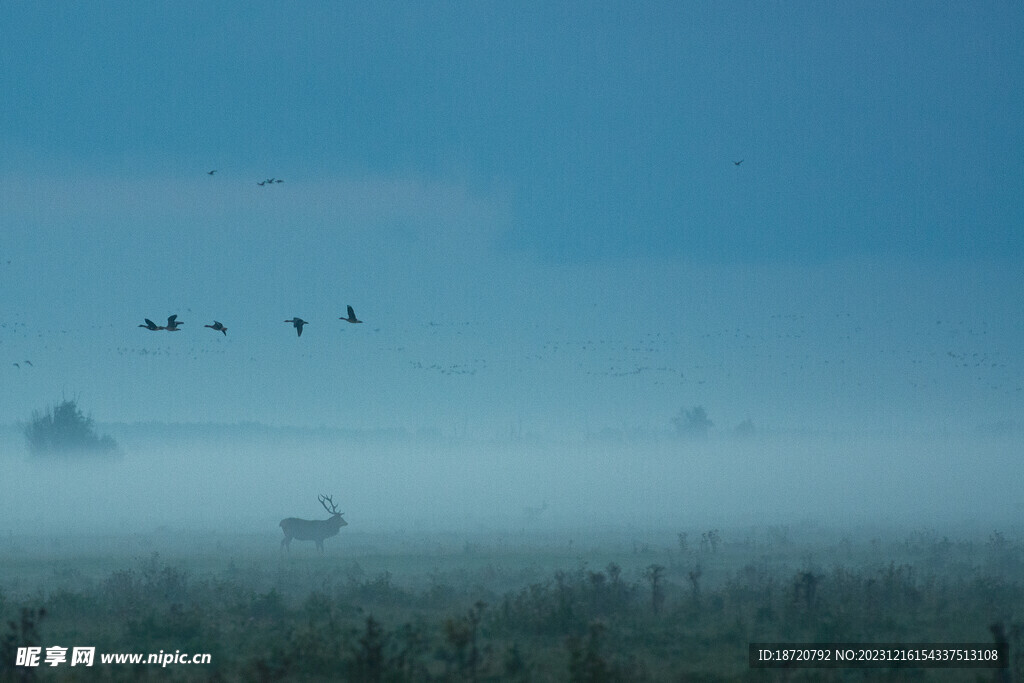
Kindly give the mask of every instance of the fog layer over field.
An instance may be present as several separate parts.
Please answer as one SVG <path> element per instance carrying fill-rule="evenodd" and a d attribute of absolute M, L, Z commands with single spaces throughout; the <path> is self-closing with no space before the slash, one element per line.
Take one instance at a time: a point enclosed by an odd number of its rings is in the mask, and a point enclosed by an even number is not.
<path fill-rule="evenodd" d="M 266 535 L 268 544 L 277 544 L 278 522 L 284 517 L 325 518 L 316 494 L 333 495 L 350 524 L 344 533 L 388 531 L 481 532 L 500 536 L 535 531 L 572 534 L 666 531 L 741 525 L 813 523 L 835 528 L 864 525 L 943 527 L 967 525 L 986 529 L 1011 523 L 1021 515 L 1021 465 L 1016 440 L 995 436 L 972 438 L 943 435 L 913 437 L 768 434 L 698 440 L 669 437 L 632 440 L 610 438 L 567 442 L 507 440 L 502 442 L 393 435 L 358 436 L 327 432 L 289 432 L 253 427 L 181 426 L 121 427 L 122 454 L 118 459 L 30 459 L 14 430 L 8 431 L 0 464 L 0 479 L 13 483 L 0 501 L 0 533 L 65 535 L 150 532 L 161 529 Z"/>

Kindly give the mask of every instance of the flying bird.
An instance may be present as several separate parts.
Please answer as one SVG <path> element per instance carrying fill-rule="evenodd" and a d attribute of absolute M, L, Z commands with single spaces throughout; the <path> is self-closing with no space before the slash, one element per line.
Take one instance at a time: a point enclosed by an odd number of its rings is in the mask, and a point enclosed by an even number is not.
<path fill-rule="evenodd" d="M 265 185 L 267 181 L 263 181 L 261 182 L 257 182 L 257 185 L 262 186 L 264 186 Z"/>
<path fill-rule="evenodd" d="M 218 171 L 216 169 L 208 171 L 208 175 L 214 176 L 213 175 Z"/>
<path fill-rule="evenodd" d="M 214 325 L 205 325 L 203 326 L 212 329 L 216 331 L 221 331 L 226 337 L 227 328 L 217 321 L 214 321 Z"/>
<path fill-rule="evenodd" d="M 157 326 L 154 322 L 147 318 L 145 320 L 145 324 L 138 325 L 139 327 L 143 327 L 151 331 L 157 331 L 166 329 L 165 327 Z"/>
<path fill-rule="evenodd" d="M 168 317 L 167 324 L 165 328 L 168 331 L 179 331 L 178 326 L 183 324 L 183 322 L 179 322 L 176 320 L 177 314 Z"/>
<path fill-rule="evenodd" d="M 350 323 L 362 323 L 363 321 L 357 319 L 352 306 L 348 304 L 347 309 L 348 317 L 346 318 L 342 317 L 341 320 L 344 320 Z"/>
<path fill-rule="evenodd" d="M 738 161 L 733 161 L 734 165 L 736 166 L 740 166 L 745 160 L 746 159 L 742 159 Z"/>
<path fill-rule="evenodd" d="M 32 367 L 33 365 L 30 360 L 26 360 L 22 362 L 26 363 L 28 366 Z"/>
<path fill-rule="evenodd" d="M 296 330 L 298 336 L 301 336 L 303 329 L 304 324 L 305 325 L 309 323 L 298 317 L 294 317 L 293 319 L 285 320 L 284 322 L 292 323 Z"/>

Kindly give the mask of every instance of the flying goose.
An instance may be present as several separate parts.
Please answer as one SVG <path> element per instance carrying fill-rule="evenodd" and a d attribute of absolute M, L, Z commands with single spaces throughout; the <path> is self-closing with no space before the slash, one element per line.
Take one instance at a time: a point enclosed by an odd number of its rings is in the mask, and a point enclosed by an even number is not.
<path fill-rule="evenodd" d="M 341 320 L 344 320 L 350 323 L 362 323 L 363 321 L 357 319 L 352 306 L 348 304 L 347 309 L 348 317 L 346 318 L 342 317 Z"/>
<path fill-rule="evenodd" d="M 293 319 L 285 320 L 284 322 L 292 323 L 296 330 L 298 336 L 301 336 L 303 329 L 304 324 L 305 325 L 309 323 L 298 317 L 294 317 Z"/>
<path fill-rule="evenodd" d="M 203 326 L 212 329 L 216 331 L 221 331 L 226 337 L 227 328 L 217 321 L 214 321 L 214 325 L 205 325 Z"/>

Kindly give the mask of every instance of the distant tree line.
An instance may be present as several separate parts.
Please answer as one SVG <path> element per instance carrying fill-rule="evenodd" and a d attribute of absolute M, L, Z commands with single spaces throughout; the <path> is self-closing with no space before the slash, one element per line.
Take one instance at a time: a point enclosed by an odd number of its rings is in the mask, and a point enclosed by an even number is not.
<path fill-rule="evenodd" d="M 686 438 L 706 438 L 714 424 L 703 406 L 698 405 L 690 408 L 680 408 L 679 412 L 671 419 L 677 435 Z M 738 437 L 749 437 L 755 434 L 756 430 L 753 423 L 749 418 L 736 425 L 732 433 Z"/>
<path fill-rule="evenodd" d="M 708 417 L 706 410 L 703 406 L 695 406 L 689 409 L 681 408 L 678 414 L 672 418 L 672 422 L 679 436 L 688 437 L 698 437 L 702 438 L 707 437 L 709 430 L 714 424 Z"/>

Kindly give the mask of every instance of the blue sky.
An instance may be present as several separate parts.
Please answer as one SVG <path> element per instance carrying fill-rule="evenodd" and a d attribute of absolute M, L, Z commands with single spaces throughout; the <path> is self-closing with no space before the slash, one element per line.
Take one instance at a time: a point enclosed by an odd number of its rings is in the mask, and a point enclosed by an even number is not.
<path fill-rule="evenodd" d="M 69 393 L 102 420 L 238 421 L 500 433 L 521 420 L 542 433 L 575 435 L 602 429 L 665 429 L 680 406 L 702 404 L 724 429 L 748 418 L 769 428 L 974 424 L 1020 419 L 1024 363 L 1020 356 L 1024 198 L 1020 112 L 1024 110 L 1024 9 L 1016 2 L 965 3 L 174 3 L 6 3 L 0 7 L 0 300 L 0 420 L 9 422 Z M 150 333 L 135 325 L 175 313 L 187 322 L 180 334 Z M 296 315 L 312 321 L 301 340 L 281 321 Z M 354 305 L 364 325 L 341 323 L 346 303 Z M 216 319 L 230 327 L 226 338 L 201 327 Z"/>

